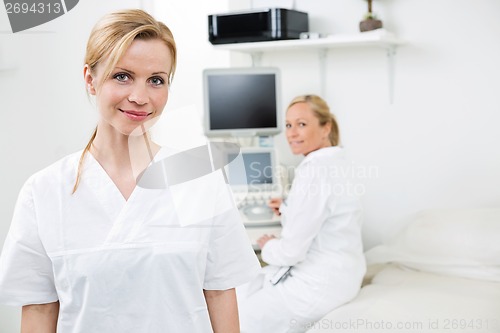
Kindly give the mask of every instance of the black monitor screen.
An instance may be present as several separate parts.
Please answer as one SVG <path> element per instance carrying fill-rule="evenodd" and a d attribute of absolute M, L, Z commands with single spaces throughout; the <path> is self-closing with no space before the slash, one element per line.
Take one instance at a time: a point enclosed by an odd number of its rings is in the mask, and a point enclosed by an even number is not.
<path fill-rule="evenodd" d="M 273 74 L 234 74 L 232 75 L 210 75 L 207 80 L 208 90 L 209 126 L 211 130 L 261 129 L 278 127 L 277 116 L 276 76 Z"/>

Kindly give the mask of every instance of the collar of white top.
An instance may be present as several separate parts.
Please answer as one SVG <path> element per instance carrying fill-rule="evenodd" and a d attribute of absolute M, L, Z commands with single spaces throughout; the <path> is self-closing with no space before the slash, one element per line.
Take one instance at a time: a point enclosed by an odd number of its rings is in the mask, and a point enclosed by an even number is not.
<path fill-rule="evenodd" d="M 343 148 L 339 146 L 333 146 L 329 147 L 325 147 L 311 152 L 306 156 L 305 157 L 299 165 L 303 165 L 307 163 L 313 159 L 317 157 L 330 155 L 338 152 L 343 151 Z"/>

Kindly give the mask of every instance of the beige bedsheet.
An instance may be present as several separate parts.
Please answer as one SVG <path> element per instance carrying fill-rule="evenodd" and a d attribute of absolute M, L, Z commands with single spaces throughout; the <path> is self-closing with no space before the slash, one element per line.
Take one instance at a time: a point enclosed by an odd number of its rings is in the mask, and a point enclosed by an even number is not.
<path fill-rule="evenodd" d="M 423 332 L 500 333 L 500 283 L 441 275 L 417 271 L 391 265 L 385 267 L 375 274 L 370 284 L 363 287 L 357 297 L 351 302 L 333 311 L 311 327 L 307 332 L 384 332 L 419 333 Z"/>

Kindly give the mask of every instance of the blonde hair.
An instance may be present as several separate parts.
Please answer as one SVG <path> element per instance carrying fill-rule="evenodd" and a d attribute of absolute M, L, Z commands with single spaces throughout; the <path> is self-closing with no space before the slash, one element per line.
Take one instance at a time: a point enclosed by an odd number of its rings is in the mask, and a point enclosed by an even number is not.
<path fill-rule="evenodd" d="M 302 95 L 294 98 L 290 103 L 287 110 L 292 106 L 298 103 L 304 103 L 308 104 L 317 119 L 319 120 L 320 126 L 324 126 L 329 123 L 331 124 L 331 129 L 329 135 L 329 140 L 332 146 L 338 146 L 340 143 L 340 138 L 339 127 L 337 121 L 335 117 L 330 111 L 329 107 L 325 100 L 320 97 L 316 95 Z"/>
<path fill-rule="evenodd" d="M 117 63 L 127 50 L 134 40 L 138 39 L 145 40 L 157 39 L 163 41 L 170 51 L 172 63 L 169 70 L 168 85 L 172 82 L 176 68 L 177 52 L 175 41 L 171 31 L 165 24 L 155 19 L 145 11 L 137 9 L 117 11 L 106 15 L 99 20 L 92 30 L 87 43 L 85 58 L 84 63 L 89 66 L 90 73 L 95 72 L 97 66 L 105 60 L 109 60 L 103 70 L 102 78 L 105 78 L 110 76 Z M 74 194 L 80 181 L 83 162 L 86 154 L 90 149 L 97 133 L 97 127 L 96 127 L 87 145 L 83 151 L 79 161 L 78 169 L 75 183 L 73 189 Z M 97 89 L 99 89 L 105 80 L 101 80 Z"/>

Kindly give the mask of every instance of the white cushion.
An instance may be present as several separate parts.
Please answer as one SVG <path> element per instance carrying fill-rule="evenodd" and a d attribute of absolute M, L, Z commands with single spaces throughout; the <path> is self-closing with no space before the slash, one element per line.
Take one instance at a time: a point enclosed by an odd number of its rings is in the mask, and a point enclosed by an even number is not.
<path fill-rule="evenodd" d="M 500 209 L 463 209 L 461 210 L 431 210 L 423 211 L 414 215 L 411 222 L 390 240 L 365 252 L 368 264 L 393 262 L 404 266 L 422 271 L 493 281 L 500 281 Z"/>

